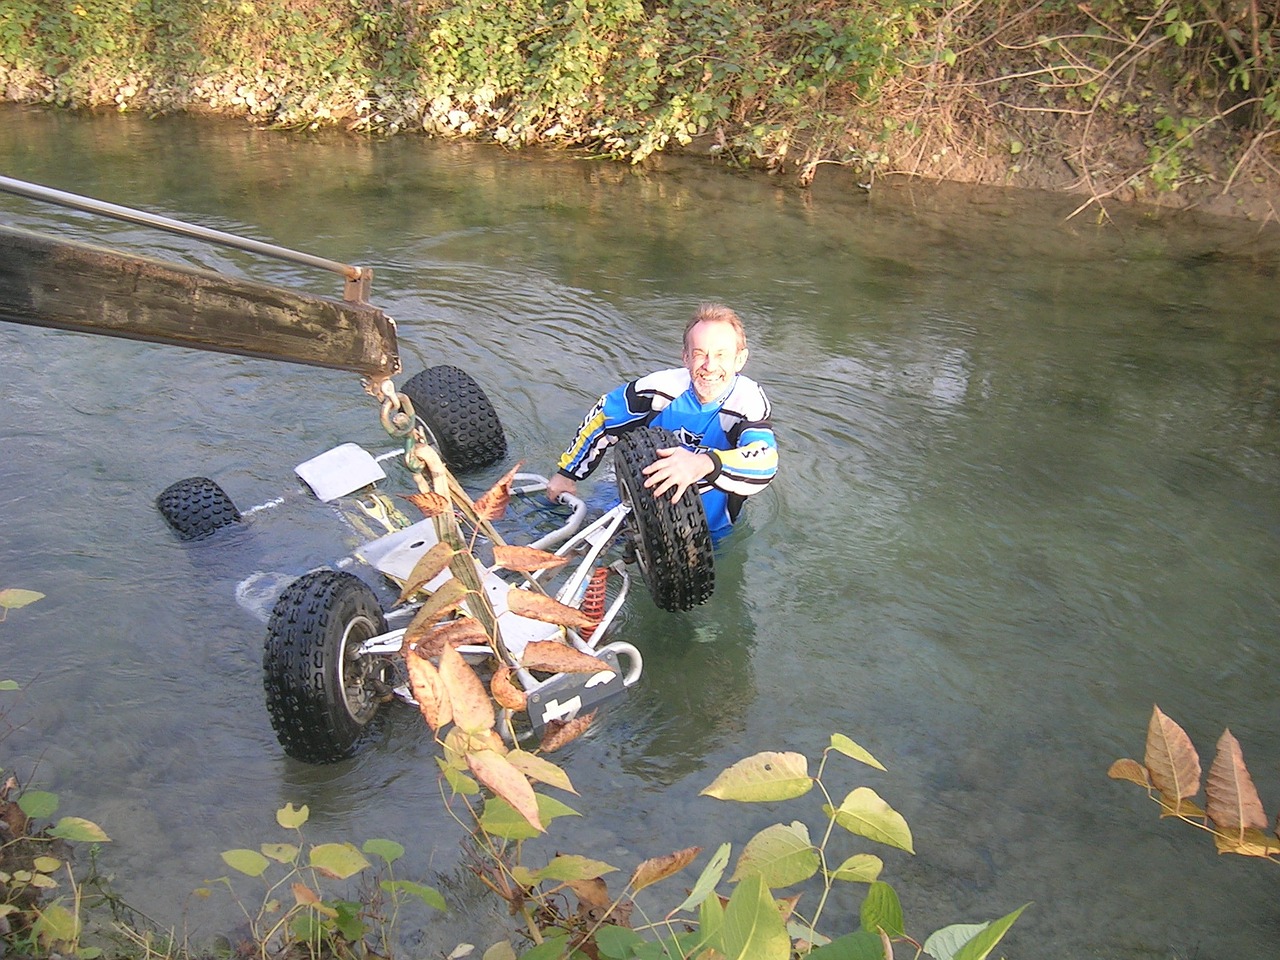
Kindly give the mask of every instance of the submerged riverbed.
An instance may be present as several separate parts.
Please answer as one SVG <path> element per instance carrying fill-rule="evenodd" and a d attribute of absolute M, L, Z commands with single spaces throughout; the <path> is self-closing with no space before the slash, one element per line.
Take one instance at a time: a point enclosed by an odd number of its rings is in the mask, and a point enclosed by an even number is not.
<path fill-rule="evenodd" d="M 546 472 L 597 393 L 628 377 L 677 362 L 681 324 L 700 300 L 723 300 L 742 313 L 752 339 L 748 372 L 770 391 L 783 468 L 720 558 L 713 601 L 685 615 L 662 614 L 637 590 L 620 629 L 646 656 L 641 683 L 561 758 L 580 793 L 548 848 L 606 859 L 626 874 L 639 860 L 697 843 L 709 851 L 779 820 L 822 821 L 809 799 L 768 809 L 726 805 L 697 795 L 722 767 L 762 748 L 818 753 L 834 731 L 849 735 L 886 763 L 887 773 L 835 765 L 833 795 L 867 783 L 908 819 L 917 856 L 880 851 L 914 933 L 999 916 L 1032 901 L 1004 944 L 1009 957 L 1210 959 L 1270 956 L 1280 929 L 1272 865 L 1216 855 L 1205 835 L 1165 821 L 1138 788 L 1105 777 L 1113 758 L 1141 755 L 1153 702 L 1188 729 L 1207 763 L 1224 726 L 1239 738 L 1271 818 L 1280 810 L 1280 735 L 1275 722 L 1280 606 L 1280 242 L 1253 226 L 1129 210 L 1107 225 L 1065 220 L 1071 199 L 987 189 L 878 187 L 870 196 L 829 185 L 806 192 L 673 160 L 656 170 L 402 138 L 387 143 L 290 135 L 186 118 L 145 119 L 0 108 L 0 173 L 375 268 L 374 302 L 397 319 L 407 374 L 442 361 L 464 367 L 486 387 L 506 425 L 512 460 L 466 482 L 479 491 L 517 460 Z M 235 587 L 249 570 L 305 571 L 352 549 L 332 514 L 298 499 L 217 543 L 180 545 L 154 510 L 155 493 L 183 475 L 213 476 L 243 508 L 290 488 L 292 466 L 340 441 L 386 449 L 375 407 L 350 374 L 2 324 L 5 414 L 0 419 L 0 583 L 47 594 L 0 625 L 10 724 L 0 765 L 60 794 L 63 811 L 98 821 L 113 838 L 100 859 L 132 904 L 200 940 L 233 927 L 237 914 L 224 894 L 194 901 L 191 892 L 226 872 L 220 851 L 280 839 L 273 812 L 286 801 L 310 805 L 312 839 L 394 838 L 410 849 L 400 873 L 439 885 L 452 905 L 410 936 L 422 956 L 499 939 L 507 919 L 462 867 L 461 833 L 440 808 L 431 735 L 409 710 L 393 713 L 376 743 L 351 762 L 313 768 L 285 759 L 267 722 L 260 679 L 263 626 L 235 604 Z M 338 296 L 333 277 L 2 195 L 0 222 Z M 862 888 L 850 888 L 828 914 L 835 932 L 854 927 Z"/>

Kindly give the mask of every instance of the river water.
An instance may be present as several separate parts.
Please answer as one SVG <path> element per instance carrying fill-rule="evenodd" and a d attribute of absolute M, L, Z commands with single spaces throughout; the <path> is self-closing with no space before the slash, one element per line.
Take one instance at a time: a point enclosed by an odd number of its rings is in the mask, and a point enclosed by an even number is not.
<path fill-rule="evenodd" d="M 556 822 L 551 849 L 585 853 L 629 870 L 641 859 L 690 845 L 742 844 L 767 823 L 823 820 L 813 798 L 768 808 L 730 806 L 697 795 L 724 766 L 762 748 L 818 753 L 834 731 L 849 735 L 885 762 L 887 773 L 832 762 L 831 793 L 869 784 L 911 823 L 917 855 L 881 850 L 913 933 L 998 916 L 1033 901 L 1005 942 L 1009 957 L 1201 960 L 1276 956 L 1280 922 L 1274 866 L 1215 854 L 1207 836 L 1166 821 L 1138 788 L 1106 778 L 1113 758 L 1141 755 L 1153 702 L 1185 726 L 1207 762 L 1224 726 L 1239 738 L 1271 818 L 1280 810 L 1280 643 L 1280 241 L 1253 225 L 1123 210 L 1111 223 L 1066 218 L 1075 200 L 996 190 L 886 186 L 864 195 L 831 174 L 804 193 L 752 176 L 669 160 L 658 170 L 401 138 L 383 143 L 252 130 L 233 123 L 40 112 L 0 109 L 0 173 L 376 268 L 373 300 L 398 320 L 406 371 L 451 361 L 484 383 L 505 422 L 513 458 L 546 471 L 596 394 L 624 378 L 676 362 L 680 325 L 699 300 L 722 300 L 739 309 L 751 333 L 750 373 L 769 389 L 784 466 L 720 557 L 713 601 L 686 615 L 663 614 L 638 590 L 621 630 L 647 657 L 643 680 L 560 758 L 578 787 L 580 820 Z M 282 756 L 262 706 L 261 625 L 234 602 L 235 585 L 250 569 L 301 571 L 351 550 L 332 514 L 293 499 L 225 538 L 195 547 L 178 544 L 154 509 L 154 494 L 176 478 L 214 476 L 243 509 L 290 488 L 292 466 L 339 441 L 385 444 L 373 405 L 350 374 L 13 325 L 0 325 L 4 412 L 0 420 L 0 582 L 47 595 L 0 624 L 0 675 L 24 686 L 4 698 L 3 766 L 60 795 L 62 812 L 92 818 L 113 837 L 100 860 L 130 904 L 201 943 L 235 925 L 226 891 L 196 899 L 192 891 L 227 872 L 219 852 L 283 838 L 272 814 L 285 801 L 310 805 L 309 839 L 395 838 L 410 849 L 398 872 L 439 885 L 452 911 L 405 922 L 415 956 L 499 939 L 509 922 L 462 866 L 461 831 L 441 812 L 430 733 L 404 709 L 354 761 L 309 768 Z M 0 194 L 0 221 L 337 296 L 335 277 Z M 833 933 L 855 927 L 861 888 L 849 888 L 827 914 Z M 662 905 L 676 904 L 694 871 L 670 883 Z M 838 859 L 870 847 L 839 839 Z M 507 464 L 466 482 L 482 490 Z"/>

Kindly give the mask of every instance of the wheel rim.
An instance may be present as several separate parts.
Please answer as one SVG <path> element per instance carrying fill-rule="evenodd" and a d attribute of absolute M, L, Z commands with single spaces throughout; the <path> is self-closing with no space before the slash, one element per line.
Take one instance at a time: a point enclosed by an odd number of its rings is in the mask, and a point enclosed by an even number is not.
<path fill-rule="evenodd" d="M 341 653 L 339 660 L 339 682 L 345 707 L 354 721 L 361 725 L 367 724 L 377 712 L 381 697 L 380 688 L 385 668 L 379 657 L 358 655 L 359 646 L 377 634 L 376 624 L 365 615 L 358 615 L 348 622 L 343 635 Z"/>
<path fill-rule="evenodd" d="M 651 583 L 650 573 L 652 569 L 652 564 L 635 518 L 636 513 L 630 488 L 620 472 L 618 476 L 618 485 L 622 502 L 630 509 L 630 515 L 623 524 L 622 531 L 625 539 L 646 583 Z"/>

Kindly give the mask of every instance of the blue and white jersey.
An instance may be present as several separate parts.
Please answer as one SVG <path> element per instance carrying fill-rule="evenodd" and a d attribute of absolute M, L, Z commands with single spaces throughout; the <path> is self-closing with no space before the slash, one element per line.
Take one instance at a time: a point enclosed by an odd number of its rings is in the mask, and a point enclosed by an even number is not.
<path fill-rule="evenodd" d="M 777 445 L 770 421 L 772 409 L 762 388 L 750 378 L 737 374 L 723 396 L 704 405 L 693 390 L 689 371 L 682 367 L 659 371 L 623 385 L 601 397 L 585 417 L 572 443 L 557 462 L 561 473 L 577 481 L 590 475 L 620 434 L 638 426 L 653 425 L 671 430 L 685 448 L 709 455 L 717 466 L 698 486 L 713 539 L 718 541 L 731 530 L 747 497 L 765 488 L 777 472 Z"/>

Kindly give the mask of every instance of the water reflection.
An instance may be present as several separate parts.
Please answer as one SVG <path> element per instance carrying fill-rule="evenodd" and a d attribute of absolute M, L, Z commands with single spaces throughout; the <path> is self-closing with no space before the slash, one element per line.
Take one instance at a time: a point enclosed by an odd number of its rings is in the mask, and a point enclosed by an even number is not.
<path fill-rule="evenodd" d="M 811 195 L 668 160 L 662 173 L 405 138 L 382 144 L 244 130 L 239 125 L 1 110 L 0 170 L 373 267 L 377 302 L 398 320 L 408 372 L 445 360 L 464 366 L 488 387 L 508 429 L 513 458 L 548 466 L 600 387 L 668 363 L 682 320 L 698 300 L 725 300 L 743 314 L 752 336 L 751 372 L 774 402 L 784 469 L 721 560 L 713 603 L 680 617 L 660 613 L 638 596 L 621 628 L 647 657 L 643 681 L 564 754 L 586 816 L 558 821 L 557 848 L 588 851 L 622 867 L 687 844 L 742 843 L 764 823 L 813 811 L 732 808 L 697 796 L 717 770 L 760 748 L 817 752 L 837 730 L 867 745 L 889 772 L 840 768 L 836 792 L 867 782 L 908 817 L 920 855 L 886 857 L 915 929 L 994 916 L 1035 899 L 1009 939 L 1011 954 L 1080 957 L 1267 956 L 1277 907 L 1255 864 L 1225 858 L 1155 818 L 1150 802 L 1104 777 L 1115 756 L 1139 754 L 1152 701 L 1184 723 L 1204 753 L 1228 724 L 1243 744 L 1269 813 L 1280 795 L 1274 678 L 1280 673 L 1280 318 L 1274 292 L 1280 245 L 1274 231 L 1138 212 L 1105 226 L 1063 219 L 1074 200 L 944 188 L 848 192 L 820 177 Z M 459 866 L 459 829 L 438 811 L 432 742 L 410 710 L 390 714 L 371 748 L 344 765 L 308 768 L 281 757 L 260 698 L 261 625 L 235 604 L 234 587 L 244 570 L 301 570 L 349 552 L 346 531 L 302 502 L 263 516 L 215 549 L 189 550 L 170 537 L 151 500 L 179 476 L 213 475 L 241 505 L 266 502 L 290 484 L 293 465 L 338 442 L 386 443 L 359 385 L 338 373 L 7 325 L 0 329 L 6 415 L 0 419 L 0 578 L 48 595 L 4 623 L 5 673 L 24 682 L 23 727 L 5 740 L 5 769 L 34 770 L 70 811 L 102 821 L 115 841 L 107 854 L 129 897 L 162 917 L 181 917 L 188 893 L 220 867 L 218 851 L 270 838 L 277 804 L 309 803 L 318 840 L 392 836 L 410 847 L 404 874 L 437 877 L 461 906 L 419 930 L 423 952 L 448 952 L 461 938 L 484 944 L 501 920 L 472 910 L 480 896 Z M 0 196 L 0 219 L 333 295 L 331 278 Z M 839 907 L 852 916 L 860 892 L 844 891 Z M 500 472 L 465 481 L 482 491 Z"/>

